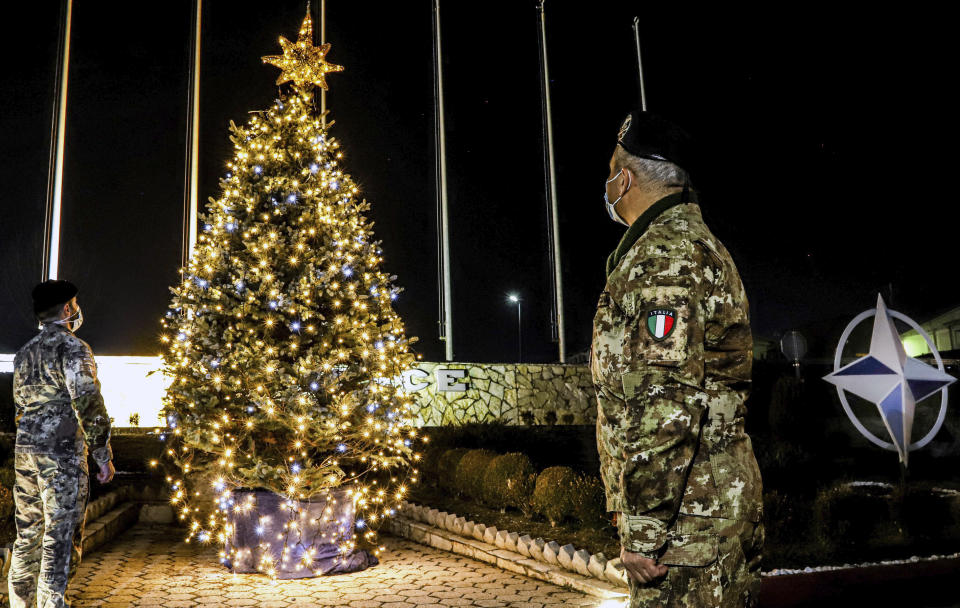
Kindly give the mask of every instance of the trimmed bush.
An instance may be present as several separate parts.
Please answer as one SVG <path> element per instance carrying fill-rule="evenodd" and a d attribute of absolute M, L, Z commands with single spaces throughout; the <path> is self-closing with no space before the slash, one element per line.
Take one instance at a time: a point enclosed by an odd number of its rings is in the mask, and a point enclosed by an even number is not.
<path fill-rule="evenodd" d="M 14 510 L 13 496 L 11 490 L 4 486 L 0 486 L 0 523 L 5 522 L 12 517 Z"/>
<path fill-rule="evenodd" d="M 476 499 L 482 499 L 483 493 L 483 481 L 488 465 L 498 455 L 490 450 L 479 449 L 468 451 L 460 460 L 456 468 L 454 486 L 460 494 Z"/>
<path fill-rule="evenodd" d="M 555 466 L 543 470 L 537 477 L 532 500 L 532 506 L 533 512 L 544 517 L 554 526 L 566 518 L 574 515 L 575 510 L 577 490 L 576 491 L 577 475 L 570 467 Z"/>
<path fill-rule="evenodd" d="M 593 528 L 603 527 L 606 523 L 606 499 L 604 487 L 601 480 L 592 476 L 584 476 L 577 479 L 575 486 L 574 509 L 574 515 L 582 525 Z"/>
<path fill-rule="evenodd" d="M 522 453 L 517 452 L 496 456 L 489 464 L 483 478 L 483 500 L 490 506 L 501 509 L 510 508 L 517 508 L 526 513 L 530 511 L 530 502 L 536 480 L 536 472 L 528 456 Z"/>
<path fill-rule="evenodd" d="M 461 459 L 469 450 L 465 448 L 456 448 L 447 450 L 442 453 L 437 461 L 436 471 L 438 486 L 451 491 L 455 491 L 455 481 L 456 471 Z"/>
<path fill-rule="evenodd" d="M 819 491 L 814 503 L 814 522 L 819 542 L 825 547 L 834 546 L 839 557 L 846 557 L 856 547 L 873 549 L 906 546 L 910 540 L 901 530 L 895 515 L 896 506 L 892 488 L 883 486 L 856 486 L 842 482 Z"/>
<path fill-rule="evenodd" d="M 933 487 L 915 486 L 910 488 L 903 498 L 900 507 L 901 520 L 906 531 L 913 540 L 922 539 L 927 542 L 942 543 L 946 546 L 956 543 L 960 538 L 960 494 L 955 490 Z"/>
<path fill-rule="evenodd" d="M 416 465 L 420 472 L 420 482 L 425 483 L 436 487 L 438 478 L 438 463 L 442 454 L 447 449 L 442 446 L 437 445 L 431 441 L 426 435 L 420 436 L 420 460 L 416 461 Z"/>
<path fill-rule="evenodd" d="M 775 563 L 784 567 L 804 567 L 808 565 L 822 563 L 824 556 L 832 553 L 834 539 L 827 539 L 811 531 L 813 515 L 810 500 L 787 493 L 770 490 L 763 494 L 765 539 L 764 548 L 764 560 L 768 563 Z"/>
<path fill-rule="evenodd" d="M 14 458 L 8 458 L 0 467 L 0 486 L 2 486 L 12 490 L 12 489 L 15 484 Z"/>

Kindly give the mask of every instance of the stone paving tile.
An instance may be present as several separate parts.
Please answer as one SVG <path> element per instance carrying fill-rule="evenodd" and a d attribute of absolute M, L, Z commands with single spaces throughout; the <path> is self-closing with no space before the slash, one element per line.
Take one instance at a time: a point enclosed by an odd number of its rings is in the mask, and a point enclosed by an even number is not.
<path fill-rule="evenodd" d="M 387 549 L 381 564 L 363 572 L 336 576 L 274 582 L 264 575 L 233 575 L 218 565 L 216 547 L 182 543 L 182 530 L 175 528 L 140 524 L 83 559 L 76 582 L 68 595 L 75 608 L 124 608 L 128 607 L 205 608 L 216 606 L 256 606 L 266 608 L 293 608 L 319 606 L 346 608 L 443 608 L 455 606 L 473 606 L 489 608 L 559 608 L 563 606 L 600 606 L 602 600 L 560 587 L 501 570 L 488 564 L 393 537 L 383 536 L 382 543 Z M 6 580 L 0 580 L 0 606 L 7 605 Z"/>

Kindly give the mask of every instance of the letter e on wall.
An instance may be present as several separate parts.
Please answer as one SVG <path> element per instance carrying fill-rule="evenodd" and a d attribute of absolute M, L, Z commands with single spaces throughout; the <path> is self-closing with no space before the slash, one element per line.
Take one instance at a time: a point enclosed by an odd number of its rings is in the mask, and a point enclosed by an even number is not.
<path fill-rule="evenodd" d="M 468 388 L 468 384 L 457 381 L 467 377 L 467 370 L 461 369 L 436 369 L 437 386 L 437 390 L 441 392 L 466 392 Z"/>

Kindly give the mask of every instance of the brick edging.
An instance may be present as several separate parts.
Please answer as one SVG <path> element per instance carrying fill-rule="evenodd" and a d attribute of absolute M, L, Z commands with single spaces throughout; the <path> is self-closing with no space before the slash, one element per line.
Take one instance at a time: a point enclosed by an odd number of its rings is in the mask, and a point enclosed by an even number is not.
<path fill-rule="evenodd" d="M 591 556 L 587 551 L 539 538 L 535 539 L 470 521 L 456 515 L 425 506 L 402 501 L 399 513 L 386 520 L 387 529 L 397 535 L 435 548 L 460 554 L 533 578 L 571 587 L 587 594 L 605 599 L 626 597 L 627 593 L 626 573 L 618 557 L 607 561 L 602 553 Z M 775 571 L 762 573 L 762 605 L 793 606 L 829 598 L 830 590 L 839 586 L 872 585 L 891 577 L 906 580 L 919 575 L 940 576 L 960 565 L 960 557 L 955 555 L 915 558 L 899 563 L 863 564 L 788 572 Z"/>
<path fill-rule="evenodd" d="M 443 513 L 443 521 L 449 519 L 455 529 L 459 526 L 459 533 L 431 523 L 417 521 L 416 513 L 425 512 L 435 517 L 441 512 L 405 503 L 401 507 L 402 513 L 387 519 L 387 529 L 394 534 L 438 549 L 452 552 L 495 565 L 506 570 L 559 585 L 569 587 L 589 595 L 605 599 L 621 599 L 627 596 L 625 573 L 622 585 L 568 570 L 559 563 L 551 564 L 511 550 L 509 542 L 513 540 L 513 547 L 519 539 L 515 533 L 508 533 L 463 520 L 452 514 Z M 500 543 L 495 544 L 464 535 L 464 523 L 470 523 L 475 535 L 478 527 L 483 527 L 483 533 L 492 531 L 496 543 L 498 532 Z M 614 573 L 623 573 L 618 559 L 610 566 Z M 535 539 L 542 543 L 544 539 Z"/>

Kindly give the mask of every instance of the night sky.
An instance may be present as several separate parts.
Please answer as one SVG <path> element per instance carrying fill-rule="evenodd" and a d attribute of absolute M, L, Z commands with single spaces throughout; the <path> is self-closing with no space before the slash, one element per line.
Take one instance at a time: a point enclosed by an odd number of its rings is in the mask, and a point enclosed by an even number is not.
<path fill-rule="evenodd" d="M 834 5 L 795 4 L 789 15 L 743 8 L 707 14 L 676 3 L 661 12 L 640 15 L 649 107 L 688 127 L 702 145 L 706 161 L 696 180 L 707 222 L 732 253 L 748 289 L 755 335 L 774 338 L 788 328 L 815 333 L 872 305 L 881 291 L 891 307 L 922 321 L 960 303 L 954 174 L 956 129 L 951 36 L 934 16 L 841 13 Z M 86 322 L 80 333 L 99 354 L 156 355 L 159 324 L 180 266 L 191 2 L 180 0 L 160 3 L 76 2 L 73 19 L 60 276 L 79 283 Z M 534 1 L 494 0 L 482 3 L 442 2 L 456 360 L 513 361 L 516 357 L 516 311 L 505 295 L 516 290 L 524 299 L 523 338 L 526 361 L 555 361 L 549 318 L 551 300 L 541 126 L 536 10 Z M 350 171 L 369 201 L 388 269 L 405 289 L 397 306 L 426 361 L 443 359 L 438 322 L 431 1 L 364 2 L 329 0 L 327 37 L 333 46 L 327 58 L 347 71 L 329 76 L 328 107 Z M 588 349 L 593 308 L 604 282 L 604 261 L 623 233 L 602 207 L 602 189 L 618 126 L 639 99 L 631 18 L 649 2 L 548 2 L 548 35 L 569 354 Z M 29 291 L 41 279 L 44 218 L 60 2 L 46 0 L 5 5 L 4 67 L 0 85 L 0 352 L 13 352 L 34 333 Z M 277 37 L 295 38 L 306 7 L 302 1 L 234 2 L 207 0 L 204 9 L 201 105 L 201 201 L 214 196 L 232 150 L 226 127 L 277 98 L 276 71 L 259 57 L 280 52 Z"/>

